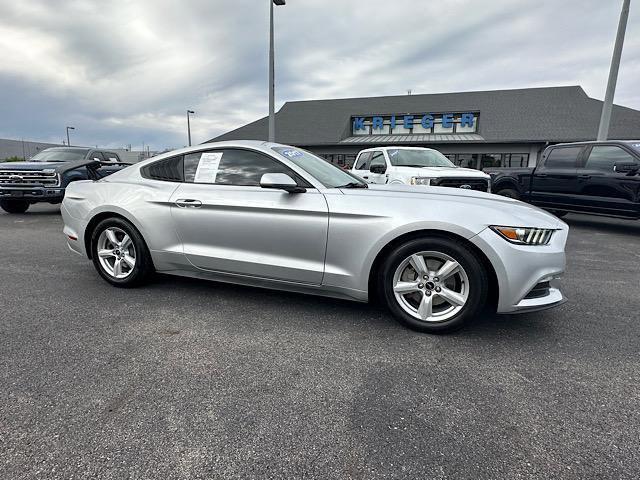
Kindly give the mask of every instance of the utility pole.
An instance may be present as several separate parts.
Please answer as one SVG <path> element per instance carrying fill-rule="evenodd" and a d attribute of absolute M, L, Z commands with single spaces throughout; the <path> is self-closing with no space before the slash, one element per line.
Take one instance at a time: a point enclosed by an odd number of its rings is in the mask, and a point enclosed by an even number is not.
<path fill-rule="evenodd" d="M 67 126 L 66 129 L 67 142 L 67 146 L 71 146 L 69 138 L 69 130 L 75 130 L 75 127 L 69 126 Z"/>
<path fill-rule="evenodd" d="M 630 4 L 630 0 L 623 0 L 623 4 L 618 27 L 610 69 L 605 97 L 603 104 L 600 122 L 597 137 L 597 141 L 604 141 L 608 139 L 609 128 L 610 124 L 613 101 L 616 87 L 619 68 L 629 11 Z"/>
<path fill-rule="evenodd" d="M 269 45 L 269 109 L 268 132 L 268 142 L 275 142 L 275 85 L 274 73 L 275 69 L 274 64 L 274 20 L 273 18 L 274 4 L 281 6 L 286 4 L 286 0 L 268 0 L 270 5 L 270 22 Z"/>
<path fill-rule="evenodd" d="M 191 114 L 195 114 L 195 112 L 191 110 L 187 110 L 187 117 L 188 135 L 188 145 L 191 146 L 192 144 L 191 140 L 190 121 L 189 115 Z"/>

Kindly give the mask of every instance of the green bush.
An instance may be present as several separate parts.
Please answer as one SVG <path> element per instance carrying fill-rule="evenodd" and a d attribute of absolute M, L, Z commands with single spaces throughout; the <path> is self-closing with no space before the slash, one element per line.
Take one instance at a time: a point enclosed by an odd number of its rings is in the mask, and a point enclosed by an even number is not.
<path fill-rule="evenodd" d="M 24 159 L 20 157 L 16 156 L 11 156 L 13 157 L 8 157 L 3 161 L 8 162 L 19 162 L 24 161 Z"/>

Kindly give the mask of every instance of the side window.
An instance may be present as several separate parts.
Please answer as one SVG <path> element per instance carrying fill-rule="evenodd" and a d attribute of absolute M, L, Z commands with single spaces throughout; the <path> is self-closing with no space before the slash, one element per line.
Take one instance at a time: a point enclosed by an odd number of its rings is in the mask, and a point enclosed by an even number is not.
<path fill-rule="evenodd" d="M 636 162 L 633 156 L 625 151 L 621 148 L 616 146 L 594 146 L 591 151 L 587 160 L 585 168 L 590 169 L 609 171 L 613 171 L 614 165 L 617 163 L 631 163 Z"/>
<path fill-rule="evenodd" d="M 577 163 L 577 159 L 582 147 L 561 147 L 552 149 L 548 155 L 544 164 L 546 168 L 554 169 L 575 168 Z"/>
<path fill-rule="evenodd" d="M 105 161 L 105 158 L 102 152 L 98 151 L 93 151 L 90 155 L 89 159 L 93 159 L 97 158 L 100 161 Z"/>
<path fill-rule="evenodd" d="M 156 161 L 141 168 L 141 173 L 143 177 L 156 180 L 175 182 L 182 182 L 184 177 L 183 174 L 183 156 L 179 156 Z"/>
<path fill-rule="evenodd" d="M 117 154 L 113 152 L 103 152 L 105 157 L 107 161 L 115 163 L 120 162 L 120 160 Z"/>
<path fill-rule="evenodd" d="M 195 183 L 207 183 L 219 185 L 242 186 L 259 186 L 263 174 L 270 173 L 283 173 L 292 177 L 301 185 L 308 185 L 298 175 L 282 163 L 262 153 L 238 149 L 228 149 L 208 152 L 199 152 L 184 156 L 184 165 L 185 181 Z"/>
<path fill-rule="evenodd" d="M 371 161 L 369 166 L 374 164 L 381 165 L 385 165 L 386 167 L 386 162 L 383 151 L 373 151 L 372 154 Z"/>
<path fill-rule="evenodd" d="M 368 170 L 371 158 L 371 152 L 365 152 L 361 154 L 360 155 L 356 162 L 355 169 L 358 170 Z"/>

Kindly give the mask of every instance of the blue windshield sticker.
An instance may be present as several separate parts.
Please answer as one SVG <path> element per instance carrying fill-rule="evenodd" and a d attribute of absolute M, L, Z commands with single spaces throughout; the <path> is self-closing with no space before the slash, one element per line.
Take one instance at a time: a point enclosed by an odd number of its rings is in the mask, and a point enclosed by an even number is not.
<path fill-rule="evenodd" d="M 291 150 L 284 150 L 280 153 L 283 153 L 281 154 L 289 158 L 292 158 L 299 157 L 303 156 L 303 153 L 296 150 L 295 150 L 289 149 Z"/>
<path fill-rule="evenodd" d="M 389 153 L 390 156 L 394 156 L 398 154 L 400 152 L 397 150 L 390 150 Z"/>

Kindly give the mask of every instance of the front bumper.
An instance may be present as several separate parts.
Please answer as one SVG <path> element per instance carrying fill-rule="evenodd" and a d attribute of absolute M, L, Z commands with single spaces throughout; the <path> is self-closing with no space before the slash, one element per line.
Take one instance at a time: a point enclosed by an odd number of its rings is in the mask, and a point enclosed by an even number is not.
<path fill-rule="evenodd" d="M 498 280 L 499 293 L 497 309 L 497 313 L 521 313 L 541 310 L 551 308 L 563 304 L 566 300 L 560 289 L 559 281 L 565 269 L 566 261 L 564 249 L 568 234 L 568 228 L 564 223 L 559 222 L 559 229 L 555 231 L 550 243 L 544 246 L 527 246 L 513 244 L 504 240 L 491 230 L 487 228 L 471 239 L 488 257 L 494 268 Z M 541 284 L 547 287 L 540 291 Z"/>
<path fill-rule="evenodd" d="M 0 187 L 0 199 L 4 199 L 27 200 L 35 203 L 39 201 L 46 202 L 60 202 L 64 197 L 65 189 L 60 187 L 25 186 L 19 186 L 4 186 Z"/>

